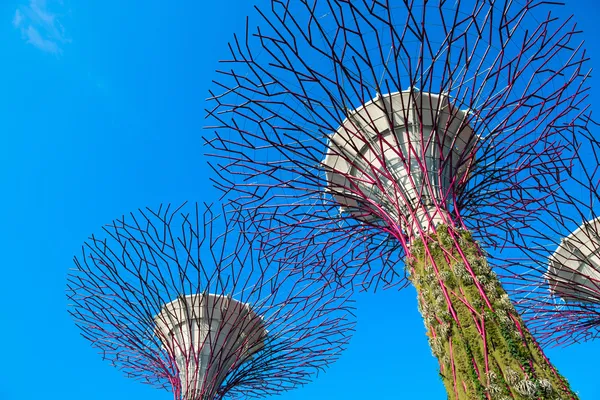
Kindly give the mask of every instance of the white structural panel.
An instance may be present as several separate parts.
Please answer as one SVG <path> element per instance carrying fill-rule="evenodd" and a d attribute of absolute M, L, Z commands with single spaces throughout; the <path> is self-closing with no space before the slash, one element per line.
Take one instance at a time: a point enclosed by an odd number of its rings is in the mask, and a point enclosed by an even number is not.
<path fill-rule="evenodd" d="M 225 296 L 210 294 L 195 294 L 179 298 L 163 306 L 160 313 L 155 317 L 155 333 L 160 339 L 165 349 L 176 361 L 179 372 L 183 399 L 194 399 L 202 392 L 206 398 L 212 398 L 226 377 L 232 366 L 241 364 L 249 359 L 262 348 L 266 334 L 262 318 L 255 314 L 248 305 Z"/>
<path fill-rule="evenodd" d="M 448 96 L 408 90 L 377 97 L 352 112 L 337 131 L 332 134 L 329 140 L 328 152 L 323 162 L 328 182 L 328 191 L 344 209 L 360 220 L 373 222 L 378 214 L 377 206 L 399 223 L 401 214 L 412 221 L 412 225 L 404 228 L 415 229 L 417 224 L 427 230 L 429 224 L 438 225 L 444 217 L 444 203 L 453 196 L 451 181 L 465 178 L 473 158 L 470 152 L 474 144 L 473 132 L 466 121 L 467 112 L 456 109 L 449 103 Z"/>
<path fill-rule="evenodd" d="M 562 240 L 559 246 L 549 259 L 549 264 L 545 277 L 549 285 L 552 294 L 561 298 L 566 302 L 593 302 L 598 303 L 600 299 L 600 217 L 583 224 L 567 237 Z"/>

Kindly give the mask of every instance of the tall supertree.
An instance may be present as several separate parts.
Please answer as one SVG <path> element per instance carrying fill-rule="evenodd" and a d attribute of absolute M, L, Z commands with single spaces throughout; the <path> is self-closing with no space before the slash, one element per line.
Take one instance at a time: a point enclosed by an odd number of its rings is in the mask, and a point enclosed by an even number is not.
<path fill-rule="evenodd" d="M 70 311 L 82 333 L 103 356 L 128 376 L 157 387 L 172 390 L 175 399 L 200 400 L 244 397 L 259 397 L 284 391 L 305 383 L 317 372 L 336 359 L 347 343 L 353 326 L 350 316 L 352 310 L 344 289 L 317 275 L 319 259 L 314 258 L 315 265 L 297 269 L 292 256 L 278 255 L 284 262 L 265 257 L 255 237 L 246 233 L 252 228 L 236 218 L 239 214 L 229 209 L 218 214 L 209 207 L 185 204 L 177 207 L 162 205 L 158 208 L 141 210 L 122 217 L 105 226 L 101 235 L 91 237 L 84 245 L 81 256 L 75 258 L 76 268 L 69 275 L 68 296 L 72 304 Z"/>
<path fill-rule="evenodd" d="M 349 277 L 362 287 L 404 285 L 407 279 L 414 285 L 433 354 L 439 360 L 440 374 L 451 399 L 573 399 L 577 397 L 551 364 L 513 306 L 495 271 L 514 277 L 528 270 L 526 264 L 515 261 L 529 244 L 521 232 L 545 217 L 554 198 L 551 187 L 568 182 L 572 164 L 580 158 L 579 147 L 572 145 L 577 138 L 588 137 L 587 60 L 576 25 L 554 1 L 470 1 L 272 0 L 269 7 L 257 10 L 261 21 L 255 30 L 248 24 L 244 38 L 234 37 L 230 59 L 224 61 L 208 113 L 215 134 L 208 137 L 218 184 L 235 204 L 258 212 L 252 216 L 260 226 L 260 211 L 277 215 L 278 225 L 270 231 L 290 253 L 304 255 L 307 238 L 331 252 L 329 272 L 337 278 Z"/>

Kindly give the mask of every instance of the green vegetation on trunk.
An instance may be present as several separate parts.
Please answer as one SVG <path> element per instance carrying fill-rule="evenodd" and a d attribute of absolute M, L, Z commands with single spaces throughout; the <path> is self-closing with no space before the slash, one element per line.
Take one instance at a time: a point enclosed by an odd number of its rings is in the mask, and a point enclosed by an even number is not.
<path fill-rule="evenodd" d="M 440 375 L 446 387 L 449 399 L 466 400 L 482 400 L 537 399 L 558 400 L 577 399 L 567 382 L 550 363 L 523 323 L 495 274 L 488 265 L 485 254 L 473 239 L 469 232 L 452 230 L 445 226 L 439 226 L 436 233 L 431 235 L 425 243 L 420 239 L 413 242 L 407 264 L 410 272 L 410 278 L 417 290 L 420 311 L 423 316 L 432 352 L 438 359 L 440 366 Z"/>

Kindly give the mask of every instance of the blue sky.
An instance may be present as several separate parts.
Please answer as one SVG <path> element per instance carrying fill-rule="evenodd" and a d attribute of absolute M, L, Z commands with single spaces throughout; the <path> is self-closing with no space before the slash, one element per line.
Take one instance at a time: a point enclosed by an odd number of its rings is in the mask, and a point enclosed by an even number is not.
<path fill-rule="evenodd" d="M 219 59 L 227 58 L 227 41 L 244 30 L 245 17 L 256 2 L 238 0 L 169 2 L 153 0 L 143 1 L 3 0 L 0 5 L 0 51 L 3 55 L 0 104 L 0 184 L 3 190 L 0 198 L 1 246 L 3 277 L 0 281 L 0 341 L 3 345 L 0 384 L 0 400 L 59 399 L 171 399 L 171 395 L 128 379 L 101 359 L 80 335 L 66 312 L 65 277 L 85 238 L 116 217 L 138 207 L 185 200 L 214 201 L 217 197 L 210 184 L 201 141 L 205 99 Z M 427 343 L 412 288 L 399 292 L 390 291 L 359 296 L 358 329 L 349 349 L 342 358 L 312 384 L 279 397 L 283 400 L 304 399 L 440 399 L 446 397 Z M 550 350 L 548 354 L 583 399 L 600 399 L 596 360 L 600 353 L 600 342 Z M 574 13 L 586 35 L 592 65 L 600 65 L 600 27 L 597 23 L 600 12 L 596 0 L 568 0 L 568 10 Z M 600 88 L 592 91 L 592 103 L 600 102 Z M 597 77 L 591 84 L 600 85 Z"/>

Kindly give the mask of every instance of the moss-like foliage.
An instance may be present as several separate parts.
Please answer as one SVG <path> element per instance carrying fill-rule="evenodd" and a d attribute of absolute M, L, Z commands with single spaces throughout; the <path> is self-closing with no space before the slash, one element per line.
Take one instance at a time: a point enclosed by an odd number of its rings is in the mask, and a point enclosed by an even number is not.
<path fill-rule="evenodd" d="M 451 229 L 445 226 L 439 226 L 436 233 L 424 240 L 417 240 L 413 242 L 407 265 L 411 279 L 418 292 L 419 307 L 424 319 L 431 348 L 440 365 L 440 375 L 447 389 L 449 399 L 466 400 L 544 399 L 551 400 L 577 399 L 567 382 L 550 363 L 532 337 L 514 308 L 495 274 L 488 265 L 485 255 L 468 231 Z"/>

